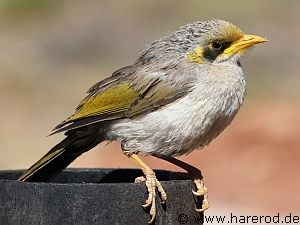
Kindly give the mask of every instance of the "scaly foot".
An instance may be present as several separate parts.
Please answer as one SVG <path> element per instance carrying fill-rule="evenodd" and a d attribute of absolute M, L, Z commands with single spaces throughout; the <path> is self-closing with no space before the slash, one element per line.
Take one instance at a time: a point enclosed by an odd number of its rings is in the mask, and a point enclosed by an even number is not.
<path fill-rule="evenodd" d="M 149 194 L 145 204 L 141 206 L 143 206 L 145 208 L 151 205 L 150 211 L 151 219 L 149 222 L 150 225 L 154 220 L 156 215 L 156 188 L 157 188 L 161 195 L 162 202 L 160 203 L 164 204 L 166 202 L 167 198 L 167 196 L 161 185 L 161 184 L 157 179 L 154 173 L 152 174 L 148 174 L 144 176 L 138 177 L 135 179 L 135 183 L 138 183 L 145 182 L 146 186 L 147 186 L 148 192 Z"/>
<path fill-rule="evenodd" d="M 196 186 L 197 190 L 197 191 L 192 190 L 193 194 L 197 196 L 203 196 L 202 207 L 202 209 L 194 209 L 198 212 L 203 212 L 209 208 L 208 196 L 208 192 L 206 186 L 205 188 L 204 183 L 202 179 L 194 179 L 194 182 Z"/>

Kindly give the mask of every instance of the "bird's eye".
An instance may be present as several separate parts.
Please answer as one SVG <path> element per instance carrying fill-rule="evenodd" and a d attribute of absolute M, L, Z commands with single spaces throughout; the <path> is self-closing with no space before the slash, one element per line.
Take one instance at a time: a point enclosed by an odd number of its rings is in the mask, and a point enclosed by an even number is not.
<path fill-rule="evenodd" d="M 217 50 L 220 50 L 222 47 L 222 43 L 218 41 L 214 41 L 216 42 L 212 42 L 212 47 Z"/>

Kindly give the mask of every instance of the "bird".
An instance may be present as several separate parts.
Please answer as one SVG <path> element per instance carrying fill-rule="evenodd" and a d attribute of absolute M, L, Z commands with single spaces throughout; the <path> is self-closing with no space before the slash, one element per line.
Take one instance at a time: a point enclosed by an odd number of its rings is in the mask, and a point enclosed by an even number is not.
<path fill-rule="evenodd" d="M 86 96 L 76 108 L 75 113 L 55 127 L 50 135 L 64 131 L 65 138 L 20 176 L 18 181 L 39 182 L 48 181 L 59 173 L 78 157 L 104 141 L 117 141 L 121 143 L 122 152 L 142 170 L 144 176 L 136 178 L 135 182 L 145 182 L 148 192 L 148 197 L 143 207 L 150 207 L 151 224 L 155 219 L 156 213 L 156 189 L 160 192 L 162 203 L 167 202 L 167 195 L 157 178 L 154 171 L 141 160 L 138 154 L 150 155 L 167 161 L 185 169 L 194 181 L 196 188 L 195 195 L 203 196 L 202 208 L 195 210 L 202 212 L 209 208 L 208 195 L 199 169 L 178 159 L 180 156 L 189 154 L 194 150 L 199 150 L 206 146 L 222 132 L 233 120 L 243 103 L 246 92 L 246 80 L 240 60 L 244 54 L 256 44 L 267 42 L 267 38 L 255 35 L 246 34 L 233 24 L 224 20 L 214 19 L 206 21 L 196 21 L 183 26 L 166 36 L 154 41 L 140 52 L 136 61 L 131 65 L 122 68 L 116 71 L 110 76 L 93 85 L 88 91 Z"/>

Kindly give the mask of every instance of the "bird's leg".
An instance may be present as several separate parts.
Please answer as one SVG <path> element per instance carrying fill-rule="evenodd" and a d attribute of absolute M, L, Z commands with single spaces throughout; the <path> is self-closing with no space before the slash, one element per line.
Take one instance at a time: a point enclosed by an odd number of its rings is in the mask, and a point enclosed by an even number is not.
<path fill-rule="evenodd" d="M 208 193 L 207 189 L 204 185 L 203 178 L 201 174 L 201 171 L 195 167 L 192 166 L 182 161 L 172 157 L 158 157 L 169 162 L 177 166 L 182 168 L 188 172 L 188 174 L 179 173 L 177 174 L 186 177 L 188 176 L 188 177 L 193 179 L 197 189 L 196 191 L 192 190 L 192 193 L 197 196 L 203 196 L 202 207 L 202 209 L 194 209 L 198 212 L 202 212 L 208 209 L 209 207 L 208 197 Z M 174 173 L 175 174 L 176 176 L 176 173 Z"/>
<path fill-rule="evenodd" d="M 167 196 L 161 185 L 161 184 L 157 179 L 155 174 L 153 170 L 149 167 L 139 158 L 137 154 L 133 153 L 127 153 L 123 153 L 134 162 L 143 172 L 144 176 L 135 178 L 135 182 L 138 183 L 145 182 L 146 185 L 149 193 L 148 197 L 145 204 L 141 206 L 145 208 L 151 205 L 150 211 L 151 219 L 149 223 L 151 223 L 154 221 L 156 213 L 156 206 L 155 202 L 156 196 L 156 188 L 157 188 L 161 195 L 162 202 L 160 203 L 164 204 L 167 200 Z"/>

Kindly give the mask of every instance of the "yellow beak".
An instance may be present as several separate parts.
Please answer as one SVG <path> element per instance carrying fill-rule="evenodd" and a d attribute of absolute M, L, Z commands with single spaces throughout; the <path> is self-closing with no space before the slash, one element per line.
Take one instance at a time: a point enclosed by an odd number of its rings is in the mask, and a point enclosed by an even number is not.
<path fill-rule="evenodd" d="M 253 45 L 265 42 L 268 42 L 267 38 L 259 37 L 261 36 L 251 35 L 244 35 L 243 37 L 233 43 L 231 46 L 224 50 L 223 54 L 234 54 L 240 51 L 244 52 L 245 51 L 250 47 Z"/>

